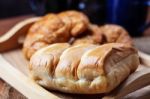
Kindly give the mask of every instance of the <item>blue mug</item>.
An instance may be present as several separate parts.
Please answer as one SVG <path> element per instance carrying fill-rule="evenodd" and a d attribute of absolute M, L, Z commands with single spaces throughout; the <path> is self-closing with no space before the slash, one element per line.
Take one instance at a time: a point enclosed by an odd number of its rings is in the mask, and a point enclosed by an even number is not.
<path fill-rule="evenodd" d="M 149 27 L 150 23 L 146 23 L 147 11 L 149 9 L 147 9 L 150 3 L 149 0 L 107 0 L 106 15 L 107 16 L 106 19 L 106 23 L 108 23 L 117 24 L 122 26 L 126 29 L 127 29 L 130 34 L 130 35 L 135 36 L 141 36 L 143 31 L 148 27 Z"/>

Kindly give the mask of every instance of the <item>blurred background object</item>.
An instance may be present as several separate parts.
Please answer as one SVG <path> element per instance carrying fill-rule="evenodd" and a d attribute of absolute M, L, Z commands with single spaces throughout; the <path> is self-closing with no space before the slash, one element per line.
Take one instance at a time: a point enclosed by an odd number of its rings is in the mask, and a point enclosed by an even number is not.
<path fill-rule="evenodd" d="M 145 30 L 149 30 L 150 23 L 150 19 L 148 22 L 147 19 L 148 8 L 150 5 L 150 0 L 1 0 L 0 3 L 0 9 L 1 13 L 0 14 L 0 18 L 4 18 L 16 16 L 25 15 L 34 13 L 36 15 L 40 16 L 51 12 L 56 13 L 67 10 L 78 10 L 83 12 L 89 17 L 91 22 L 94 23 L 99 24 L 99 25 L 108 23 L 117 24 L 122 26 L 126 29 L 127 29 L 130 34 L 130 35 L 135 36 L 142 36 L 142 35 L 144 31 Z M 150 34 L 146 31 L 145 35 Z"/>
<path fill-rule="evenodd" d="M 16 16 L 28 14 L 32 13 L 32 11 L 29 4 L 28 0 L 0 0 L 0 18 L 4 18 Z"/>
<path fill-rule="evenodd" d="M 106 13 L 105 15 L 106 10 L 105 12 L 106 6 L 106 0 L 74 0 L 70 0 L 70 4 L 69 9 L 76 9 L 80 11 L 81 11 L 87 15 L 92 23 L 100 24 L 104 24 L 105 22 Z M 76 1 L 75 5 L 76 3 L 76 6 L 74 7 L 71 6 L 75 3 L 73 2 Z"/>
<path fill-rule="evenodd" d="M 91 22 L 99 24 L 103 24 L 105 20 L 104 21 L 105 16 L 106 0 L 29 0 L 32 10 L 34 11 L 36 15 L 44 15 L 46 13 L 50 12 L 54 12 L 54 13 L 63 11 L 68 10 L 78 10 L 83 12 L 90 18 Z"/>
<path fill-rule="evenodd" d="M 50 12 L 56 13 L 62 11 L 67 10 L 68 5 L 67 7 L 68 2 L 67 1 L 69 0 L 28 0 L 31 7 L 33 11 L 36 15 L 40 15 L 40 16 Z"/>

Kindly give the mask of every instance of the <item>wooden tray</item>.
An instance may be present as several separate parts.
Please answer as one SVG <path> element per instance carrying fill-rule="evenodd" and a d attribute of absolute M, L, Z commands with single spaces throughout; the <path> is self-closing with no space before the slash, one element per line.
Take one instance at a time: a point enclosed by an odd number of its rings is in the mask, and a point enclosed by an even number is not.
<path fill-rule="evenodd" d="M 33 18 L 22 22 L 17 25 L 2 37 L 0 37 L 0 52 L 1 50 L 0 57 L 0 77 L 19 91 L 28 98 L 35 99 L 48 99 L 67 98 L 71 99 L 74 98 L 86 98 L 90 99 L 99 98 L 113 98 L 117 99 L 122 98 L 134 98 L 138 96 L 139 97 L 143 99 L 143 97 L 150 97 L 150 73 L 150 69 L 148 66 L 140 65 L 136 72 L 135 72 L 128 77 L 121 85 L 112 92 L 108 94 L 87 95 L 68 94 L 55 91 L 49 91 L 45 89 L 38 85 L 28 77 L 28 69 L 27 67 L 28 63 L 23 56 L 22 52 L 21 51 L 21 47 L 5 52 L 6 50 L 18 47 L 21 44 L 18 42 L 20 42 L 19 38 L 23 36 L 26 32 L 27 30 L 34 21 L 38 20 L 38 18 Z M 139 55 L 140 54 L 142 61 L 145 65 L 150 65 L 149 63 L 150 61 L 150 56 L 142 53 L 140 51 Z M 141 97 L 139 93 L 140 93 L 143 92 L 142 94 L 143 96 Z M 143 90 L 141 91 L 135 91 L 139 89 Z"/>

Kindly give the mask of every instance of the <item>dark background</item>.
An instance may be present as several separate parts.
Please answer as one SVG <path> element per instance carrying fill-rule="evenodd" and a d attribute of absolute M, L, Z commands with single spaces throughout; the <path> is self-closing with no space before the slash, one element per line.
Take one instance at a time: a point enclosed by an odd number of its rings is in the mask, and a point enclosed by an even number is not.
<path fill-rule="evenodd" d="M 31 8 L 30 8 L 28 0 L 0 0 L 0 18 L 4 18 L 16 16 L 28 14 L 32 13 Z"/>
<path fill-rule="evenodd" d="M 0 20 L 7 19 L 11 17 L 26 15 L 33 15 L 33 11 L 31 9 L 29 2 L 29 0 L 0 0 Z M 150 7 L 148 7 L 148 11 L 147 18 L 146 22 L 150 22 Z M 148 28 L 144 33 L 144 35 L 149 36 L 150 36 L 150 28 Z M 4 24 L 8 22 L 4 22 L 3 22 L 4 26 L 3 24 L 4 27 L 6 25 Z M 63 0 L 63 3 L 64 3 L 65 0 Z M 61 1 L 62 1 L 62 0 L 58 0 Z M 48 0 L 50 1 L 52 0 Z"/>

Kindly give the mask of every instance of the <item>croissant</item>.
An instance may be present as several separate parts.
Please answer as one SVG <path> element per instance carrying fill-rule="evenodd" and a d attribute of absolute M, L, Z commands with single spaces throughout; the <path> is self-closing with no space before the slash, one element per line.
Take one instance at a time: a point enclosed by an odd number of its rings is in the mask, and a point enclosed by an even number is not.
<path fill-rule="evenodd" d="M 136 50 L 132 47 L 125 44 L 117 43 L 112 43 L 104 44 L 100 46 L 99 45 L 87 44 L 80 44 L 72 46 L 70 44 L 66 43 L 55 43 L 57 44 L 52 44 L 37 51 L 31 58 L 29 66 L 30 74 L 31 78 L 40 85 L 48 89 L 61 91 L 62 92 L 72 93 L 85 94 L 90 94 L 107 93 L 111 91 L 118 86 L 121 82 L 127 78 L 130 73 L 134 72 L 139 64 L 139 58 Z"/>
<path fill-rule="evenodd" d="M 76 11 L 65 11 L 60 13 L 57 15 L 61 18 L 64 23 L 69 25 L 70 27 L 70 34 L 73 36 L 77 36 L 83 32 L 87 29 L 89 24 L 89 20 L 86 15 L 80 12 Z"/>
<path fill-rule="evenodd" d="M 123 27 L 116 25 L 112 24 L 108 24 L 98 27 L 97 25 L 91 24 L 90 24 L 88 28 L 88 32 L 87 30 L 85 34 L 87 34 L 87 35 L 76 39 L 76 41 L 75 39 L 73 43 L 74 45 L 77 44 L 83 43 L 98 44 L 113 43 L 123 43 L 128 45 L 133 46 L 133 42 L 132 39 L 129 34 Z"/>
<path fill-rule="evenodd" d="M 103 38 L 104 40 L 103 35 L 101 30 L 97 25 L 91 24 L 87 27 L 89 28 L 85 31 L 87 33 L 82 33 L 87 35 L 84 35 L 81 37 L 76 38 L 73 42 L 73 45 L 84 43 L 97 44 L 102 44 L 103 42 Z"/>
<path fill-rule="evenodd" d="M 73 11 L 68 11 L 61 13 L 57 15 L 58 14 L 48 14 L 44 16 L 39 20 L 32 25 L 29 30 L 25 39 L 23 47 L 23 52 L 26 58 L 29 59 L 31 59 L 30 58 L 34 52 L 35 52 L 39 49 L 49 45 L 50 44 L 64 42 L 68 42 L 70 38 L 76 36 L 80 34 L 87 29 L 89 22 L 88 18 L 82 13 L 81 12 Z"/>
<path fill-rule="evenodd" d="M 120 43 L 124 43 L 128 45 L 133 45 L 133 42 L 131 37 L 130 37 L 128 32 L 122 27 L 118 25 L 110 24 L 105 24 L 107 25 L 100 26 L 100 29 L 105 38 L 105 42 L 103 43 L 115 43 L 113 42 Z"/>

